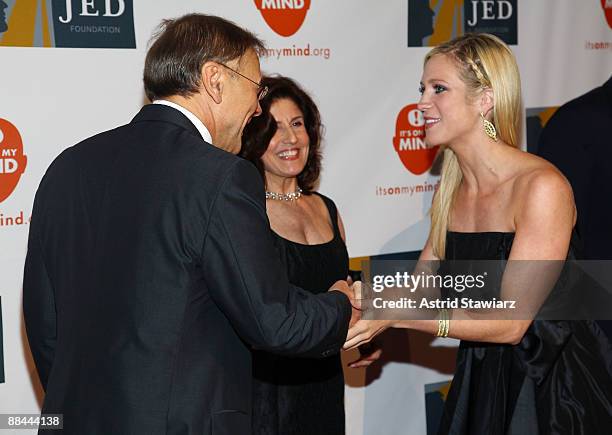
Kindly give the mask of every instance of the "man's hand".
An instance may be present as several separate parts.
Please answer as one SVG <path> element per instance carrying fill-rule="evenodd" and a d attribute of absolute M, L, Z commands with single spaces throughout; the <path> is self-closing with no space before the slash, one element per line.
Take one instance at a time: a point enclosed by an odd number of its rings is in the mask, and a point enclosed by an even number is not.
<path fill-rule="evenodd" d="M 335 283 L 330 287 L 329 291 L 334 291 L 332 290 L 340 291 L 346 295 L 349 299 L 352 306 L 352 312 L 349 327 L 351 327 L 357 323 L 361 318 L 360 302 L 361 290 L 361 284 L 359 281 L 354 284 L 350 288 L 347 282 L 342 280 Z M 357 291 L 357 298 L 355 292 L 355 291 Z"/>
<path fill-rule="evenodd" d="M 359 346 L 358 350 L 360 354 L 360 358 L 348 364 L 350 368 L 357 368 L 368 367 L 374 362 L 380 359 L 383 351 L 379 344 L 375 340 L 370 343 Z"/>

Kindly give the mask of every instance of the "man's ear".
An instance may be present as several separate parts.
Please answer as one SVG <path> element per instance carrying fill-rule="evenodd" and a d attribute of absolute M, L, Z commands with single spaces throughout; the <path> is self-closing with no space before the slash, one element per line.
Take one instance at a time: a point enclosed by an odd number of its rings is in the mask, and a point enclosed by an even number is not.
<path fill-rule="evenodd" d="M 202 65 L 201 76 L 201 85 L 209 96 L 219 105 L 222 101 L 222 97 L 224 82 L 224 77 L 218 64 L 209 60 Z"/>
<path fill-rule="evenodd" d="M 495 103 L 494 94 L 492 88 L 486 87 L 482 92 L 480 96 L 480 110 L 486 117 L 490 111 L 494 109 Z"/>

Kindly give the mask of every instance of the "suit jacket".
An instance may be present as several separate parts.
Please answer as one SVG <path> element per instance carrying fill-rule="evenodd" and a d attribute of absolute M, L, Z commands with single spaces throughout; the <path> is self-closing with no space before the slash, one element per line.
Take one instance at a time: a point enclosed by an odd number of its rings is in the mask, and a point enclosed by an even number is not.
<path fill-rule="evenodd" d="M 160 105 L 145 106 L 130 124 L 98 135 L 64 151 L 50 166 L 37 191 L 32 217 L 24 277 L 24 312 L 28 339 L 46 395 L 42 412 L 64 414 L 64 434 L 95 435 L 148 434 L 250 434 L 251 390 L 251 346 L 277 353 L 323 357 L 339 350 L 346 336 L 351 309 L 346 295 L 336 291 L 314 296 L 290 284 L 275 250 L 265 210 L 264 186 L 254 165 L 205 142 L 190 121 L 176 109 Z"/>
<path fill-rule="evenodd" d="M 605 84 L 561 106 L 550 119 L 542 132 L 538 147 L 538 154 L 552 163 L 566 176 L 573 188 L 578 214 L 576 227 L 582 243 L 581 257 L 585 259 L 612 259 L 612 200 L 612 173 L 609 168 L 612 157 L 612 77 Z"/>
<path fill-rule="evenodd" d="M 612 173 L 610 169 L 612 156 L 612 76 L 603 86 L 598 87 L 560 107 L 551 118 L 542 132 L 537 153 L 557 166 L 572 185 L 577 209 L 577 222 L 576 227 L 581 243 L 577 253 L 578 259 L 593 260 L 612 260 L 612 200 Z M 612 321 L 600 321 L 598 322 L 612 343 Z"/>

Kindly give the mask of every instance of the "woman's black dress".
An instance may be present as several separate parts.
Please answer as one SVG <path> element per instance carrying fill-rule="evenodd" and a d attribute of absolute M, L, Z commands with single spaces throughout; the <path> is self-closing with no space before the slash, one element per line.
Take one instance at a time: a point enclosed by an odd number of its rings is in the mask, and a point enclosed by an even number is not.
<path fill-rule="evenodd" d="M 290 358 L 257 351 L 253 359 L 254 382 L 253 411 L 253 435 L 287 435 L 291 434 L 318 435 L 337 435 L 345 433 L 344 395 L 344 381 L 340 356 L 336 355 L 322 359 Z M 336 281 L 346 279 L 348 272 L 348 255 L 346 247 L 339 233 L 336 207 L 330 199 L 320 195 L 327 207 L 333 228 L 333 239 L 327 243 L 315 245 L 306 245 L 290 241 L 275 234 L 277 245 L 284 264 L 287 269 L 290 282 L 312 293 L 326 292 Z"/>
<path fill-rule="evenodd" d="M 610 345 L 600 328 L 593 321 L 548 321 L 538 320 L 533 322 L 518 345 L 506 345 L 461 341 L 455 374 L 447 399 L 439 434 L 491 435 L 504 434 L 526 434 L 533 435 L 556 434 L 587 435 L 612 433 L 612 376 L 610 372 Z M 515 233 L 465 233 L 449 232 L 447 236 L 446 255 L 447 260 L 508 260 Z"/>

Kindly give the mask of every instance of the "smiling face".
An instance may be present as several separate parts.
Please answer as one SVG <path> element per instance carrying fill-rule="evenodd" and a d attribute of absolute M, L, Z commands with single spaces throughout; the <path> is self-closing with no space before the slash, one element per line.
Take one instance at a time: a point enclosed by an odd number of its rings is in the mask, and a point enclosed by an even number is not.
<path fill-rule="evenodd" d="M 475 98 L 470 98 L 465 83 L 461 80 L 456 62 L 447 55 L 435 55 L 425 65 L 420 87 L 421 97 L 418 107 L 424 115 L 426 136 L 425 141 L 429 146 L 446 145 L 451 146 L 456 143 L 465 141 L 478 130 L 480 120 L 478 104 Z"/>
<path fill-rule="evenodd" d="M 297 177 L 303 170 L 308 160 L 309 146 L 309 138 L 304 121 L 304 114 L 292 99 L 283 98 L 274 101 L 270 107 L 270 113 L 276 122 L 277 126 L 276 132 L 270 141 L 268 148 L 261 158 L 267 181 L 271 177 L 290 178 Z"/>

